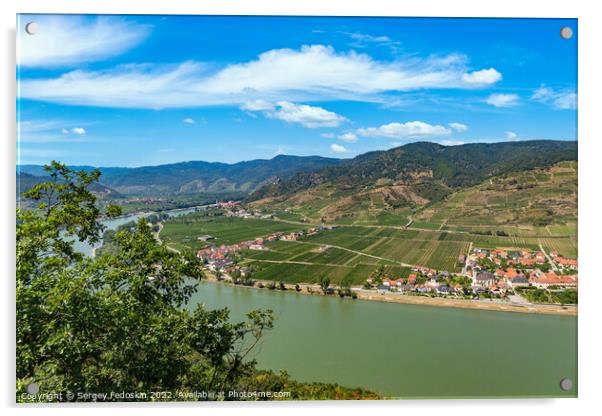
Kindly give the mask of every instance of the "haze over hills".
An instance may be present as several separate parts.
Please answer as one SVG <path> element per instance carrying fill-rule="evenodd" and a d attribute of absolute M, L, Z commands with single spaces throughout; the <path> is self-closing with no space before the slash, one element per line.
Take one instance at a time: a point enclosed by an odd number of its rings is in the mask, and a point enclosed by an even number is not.
<path fill-rule="evenodd" d="M 194 161 L 163 165 L 132 168 L 120 167 L 101 167 L 101 183 L 124 195 L 146 196 L 153 195 L 171 195 L 210 192 L 233 192 L 250 193 L 276 178 L 288 179 L 297 172 L 315 170 L 328 166 L 339 164 L 342 160 L 315 156 L 294 156 L 280 155 L 268 160 L 260 159 L 229 164 L 214 162 Z M 41 176 L 46 174 L 41 165 L 20 165 L 20 172 L 32 175 Z M 70 166 L 75 169 L 92 170 L 93 166 Z"/>
<path fill-rule="evenodd" d="M 16 189 L 17 195 L 30 189 L 39 183 L 47 181 L 47 177 L 43 176 L 38 176 L 23 172 L 19 172 L 16 177 L 18 185 Z M 110 187 L 97 183 L 92 183 L 88 188 L 100 199 L 115 199 L 123 196 Z"/>

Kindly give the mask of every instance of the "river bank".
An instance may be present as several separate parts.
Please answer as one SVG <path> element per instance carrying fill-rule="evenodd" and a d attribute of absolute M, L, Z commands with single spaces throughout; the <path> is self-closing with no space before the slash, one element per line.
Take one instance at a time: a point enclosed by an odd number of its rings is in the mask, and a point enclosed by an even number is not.
<path fill-rule="evenodd" d="M 371 290 L 355 287 L 353 291 L 359 300 L 419 305 L 449 308 L 475 309 L 480 310 L 537 314 L 572 316 L 577 316 L 578 307 L 571 305 L 566 306 L 542 304 L 518 304 L 514 303 L 488 300 L 472 300 L 425 296 L 390 293 L 379 293 L 375 290 Z M 266 291 L 277 291 L 285 293 L 296 293 L 309 296 L 332 297 L 338 297 L 338 294 L 328 295 L 323 295 L 320 286 L 316 284 L 299 283 L 299 291 L 295 290 L 295 286 L 290 284 L 286 285 L 287 290 L 283 291 L 279 289 L 268 289 L 268 285 L 274 282 L 270 281 L 256 280 L 255 286 L 234 285 L 242 288 Z M 213 273 L 204 271 L 208 281 L 218 284 L 233 285 L 233 283 L 217 279 Z M 263 288 L 258 287 L 259 282 L 263 284 Z"/>

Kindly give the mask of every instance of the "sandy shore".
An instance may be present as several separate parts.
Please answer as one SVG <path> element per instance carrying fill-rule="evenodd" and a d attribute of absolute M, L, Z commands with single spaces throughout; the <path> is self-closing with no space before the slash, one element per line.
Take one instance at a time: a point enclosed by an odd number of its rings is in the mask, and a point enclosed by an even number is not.
<path fill-rule="evenodd" d="M 354 292 L 358 295 L 358 299 L 372 301 L 399 303 L 440 307 L 446 307 L 508 312 L 544 314 L 572 316 L 577 316 L 578 307 L 574 306 L 548 305 L 530 304 L 521 305 L 508 302 L 499 302 L 487 300 L 471 300 L 447 298 L 398 294 L 394 293 L 380 294 L 373 290 L 366 290 L 358 288 L 354 288 Z M 311 284 L 299 284 L 300 291 L 295 291 L 294 285 L 286 284 L 287 292 L 296 293 L 312 296 L 323 296 L 319 285 Z M 271 290 L 269 289 L 256 287 L 260 281 L 265 286 L 272 282 L 256 280 L 256 286 L 247 286 L 237 285 L 237 287 L 259 290 Z M 214 275 L 209 272 L 205 272 L 207 280 L 223 284 L 230 284 L 225 282 L 218 282 Z M 329 295 L 338 298 L 338 294 Z"/>

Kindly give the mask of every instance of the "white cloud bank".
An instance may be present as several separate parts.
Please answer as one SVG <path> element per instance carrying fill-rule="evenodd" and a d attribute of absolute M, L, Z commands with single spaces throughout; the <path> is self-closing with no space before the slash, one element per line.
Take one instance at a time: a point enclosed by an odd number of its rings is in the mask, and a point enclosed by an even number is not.
<path fill-rule="evenodd" d="M 78 135 L 82 135 L 86 134 L 86 130 L 82 127 L 75 127 L 71 129 L 71 132 Z"/>
<path fill-rule="evenodd" d="M 94 61 L 120 54 L 132 48 L 141 42 L 148 36 L 151 28 L 147 25 L 142 25 L 122 18 L 103 16 L 92 20 L 77 16 L 39 15 L 20 17 L 19 35 L 18 64 L 28 67 L 36 67 L 53 68 Z M 25 34 L 25 25 L 31 21 L 35 21 L 38 25 L 38 32 L 34 35 Z"/>
<path fill-rule="evenodd" d="M 182 120 L 183 123 L 190 124 L 195 124 L 195 120 L 191 118 L 186 118 Z"/>
<path fill-rule="evenodd" d="M 467 58 L 460 55 L 450 55 L 439 58 L 415 58 L 393 61 L 378 61 L 367 55 L 354 52 L 337 52 L 330 46 L 314 45 L 293 49 L 278 49 L 265 52 L 252 61 L 230 65 L 215 71 L 208 65 L 196 62 L 186 62 L 176 65 L 129 64 L 102 71 L 76 70 L 51 79 L 22 79 L 20 97 L 64 104 L 129 108 L 175 108 L 217 105 L 239 105 L 259 100 L 268 102 L 287 101 L 314 101 L 338 99 L 365 101 L 382 101 L 381 93 L 431 89 L 472 89 L 490 86 L 502 78 L 501 74 L 493 68 L 471 71 L 467 68 Z"/>
<path fill-rule="evenodd" d="M 259 111 L 269 118 L 281 120 L 290 123 L 296 123 L 308 128 L 337 127 L 348 120 L 344 117 L 320 107 L 301 104 L 297 104 L 285 101 L 280 101 L 274 104 L 261 100 L 257 100 L 242 105 L 241 109 L 249 111 Z"/>
<path fill-rule="evenodd" d="M 505 134 L 506 139 L 510 141 L 514 141 L 518 139 L 518 135 L 514 132 L 510 131 L 507 131 Z"/>
<path fill-rule="evenodd" d="M 488 104 L 496 107 L 503 108 L 511 107 L 515 106 L 519 104 L 519 98 L 517 94 L 507 94 L 495 93 L 497 94 L 492 94 L 484 101 Z"/>
<path fill-rule="evenodd" d="M 531 98 L 536 101 L 548 104 L 557 109 L 577 109 L 577 96 L 576 92 L 570 90 L 556 91 L 543 85 L 534 92 Z"/>
<path fill-rule="evenodd" d="M 440 125 L 433 125 L 419 121 L 412 121 L 410 122 L 402 123 L 394 122 L 377 127 L 361 128 L 356 131 L 358 135 L 366 137 L 382 137 L 392 139 L 427 138 L 446 136 L 452 134 L 450 129 Z"/>

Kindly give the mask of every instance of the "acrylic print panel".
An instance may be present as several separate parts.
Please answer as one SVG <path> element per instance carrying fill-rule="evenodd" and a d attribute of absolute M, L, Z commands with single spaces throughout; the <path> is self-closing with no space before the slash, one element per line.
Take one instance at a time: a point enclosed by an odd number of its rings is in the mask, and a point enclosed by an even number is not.
<path fill-rule="evenodd" d="M 74 401 L 388 399 L 473 397 L 577 397 L 577 161 L 576 96 L 577 20 L 548 19 L 170 16 L 22 15 L 18 16 L 17 305 L 16 385 L 18 402 Z"/>

